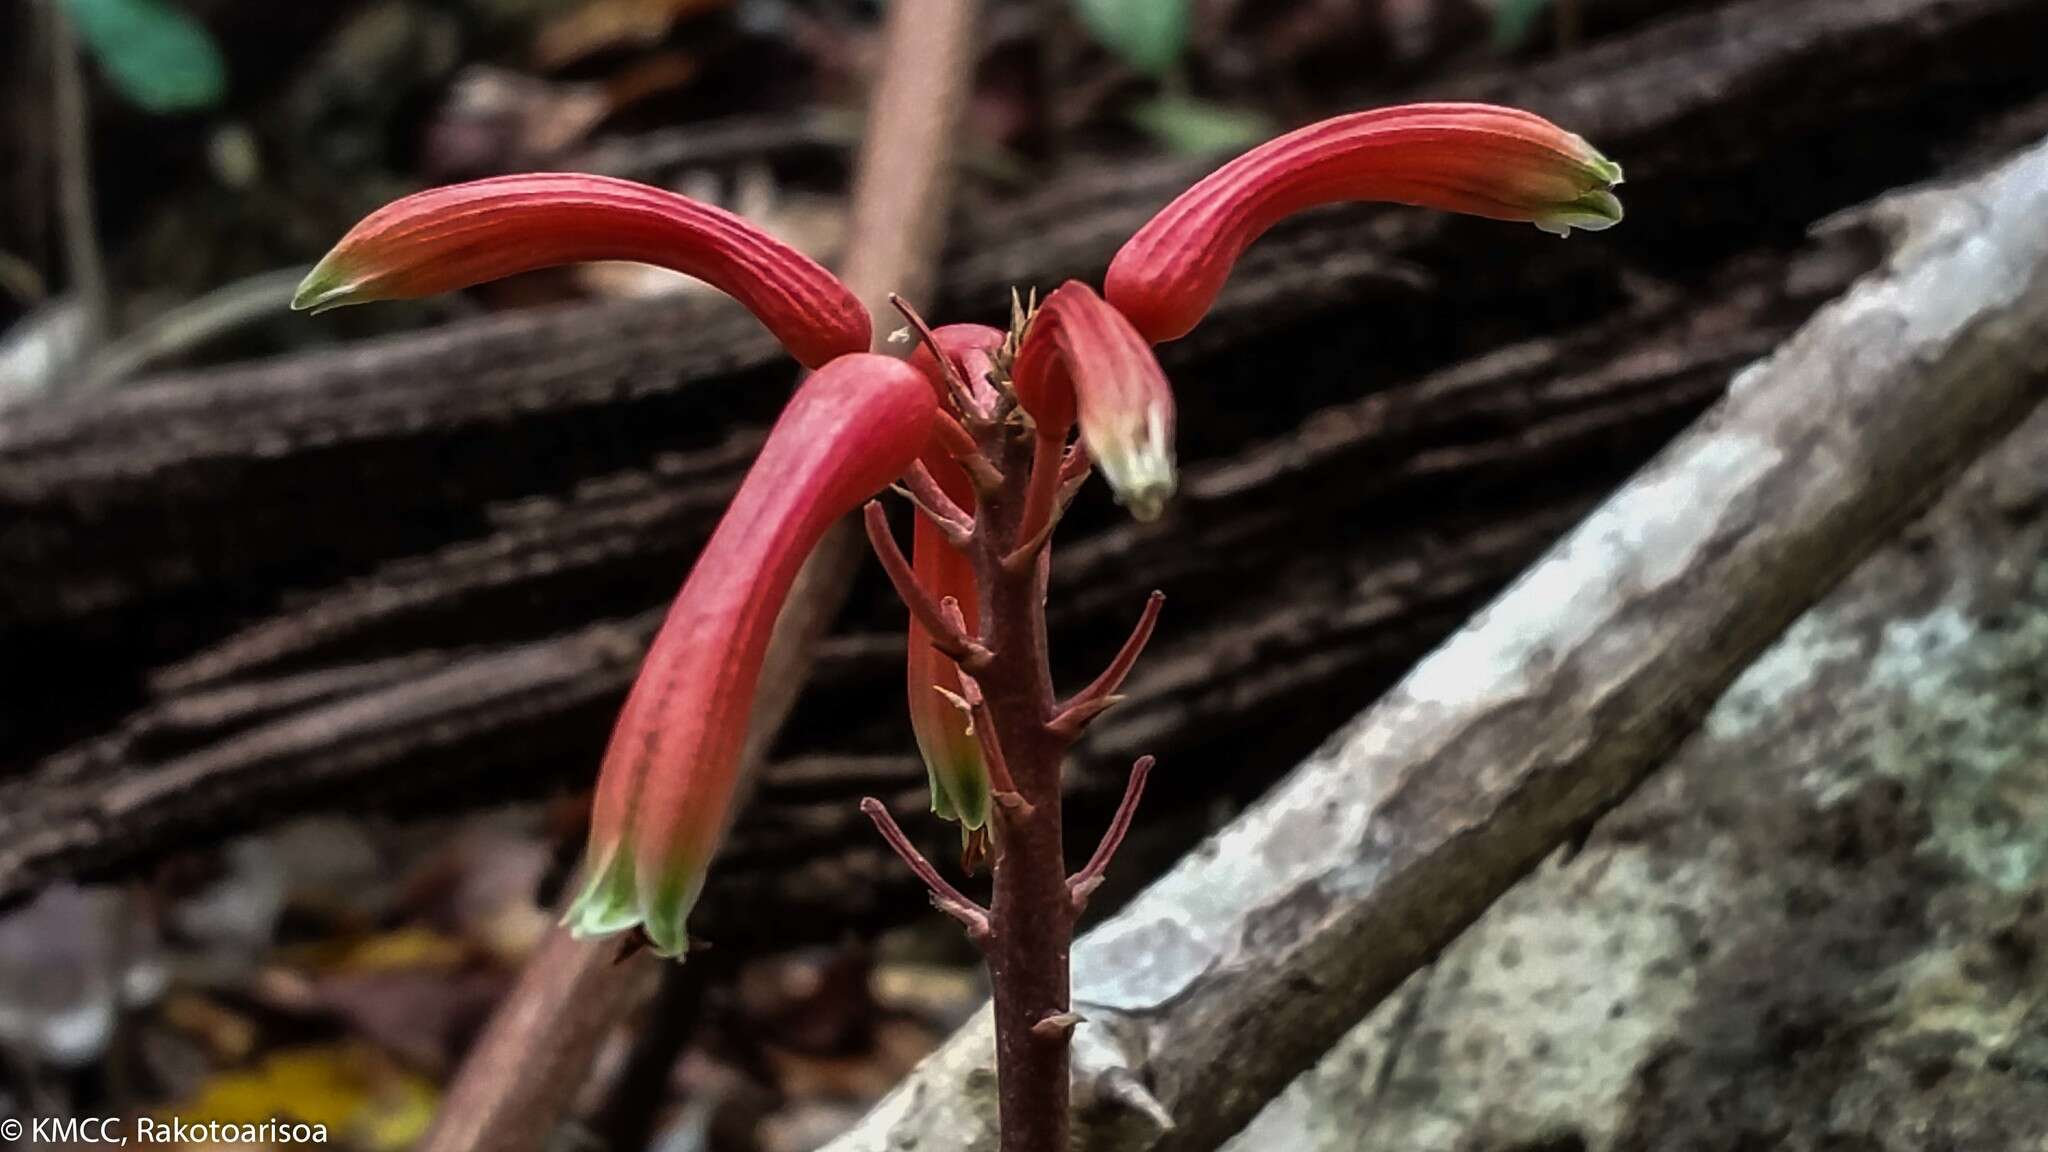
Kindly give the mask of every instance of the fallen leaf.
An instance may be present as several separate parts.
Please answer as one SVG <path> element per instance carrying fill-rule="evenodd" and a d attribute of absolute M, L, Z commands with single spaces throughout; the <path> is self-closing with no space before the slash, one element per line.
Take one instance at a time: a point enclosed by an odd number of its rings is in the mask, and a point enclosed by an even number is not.
<path fill-rule="evenodd" d="M 326 1126 L 330 1142 L 350 1143 L 373 1152 L 400 1152 L 423 1137 L 438 1103 L 438 1090 L 426 1078 L 404 1072 L 366 1045 L 347 1043 L 277 1051 L 252 1067 L 215 1075 L 190 1102 L 171 1110 L 178 1119 L 191 1123 L 254 1124 L 283 1120 Z"/>

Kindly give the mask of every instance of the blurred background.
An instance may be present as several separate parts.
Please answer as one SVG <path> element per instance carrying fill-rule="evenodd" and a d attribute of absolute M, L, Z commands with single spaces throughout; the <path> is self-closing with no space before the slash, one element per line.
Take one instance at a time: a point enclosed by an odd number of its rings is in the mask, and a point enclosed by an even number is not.
<path fill-rule="evenodd" d="M 817 0 L 0 0 L 0 902 L 0 1111 L 322 1122 L 345 1149 L 413 1148 L 479 1028 L 544 934 L 576 848 L 597 754 L 643 645 L 794 377 L 769 338 L 702 287 L 659 270 L 602 264 L 524 276 L 451 297 L 304 317 L 283 307 L 302 272 L 363 213 L 420 186 L 542 167 L 624 175 L 725 204 L 828 262 L 846 248 L 849 184 L 886 3 Z M 1112 908 L 1361 709 L 1882 251 L 1869 231 L 1814 226 L 1888 189 L 1982 165 L 2048 132 L 2048 4 L 1991 0 L 989 0 L 956 164 L 955 213 L 928 317 L 1001 322 L 1011 291 L 1095 277 L 1130 230 L 1223 156 L 1320 115 L 1403 99 L 1483 99 L 1531 107 L 1582 133 L 1628 168 L 1626 226 L 1563 244 L 1536 231 L 1374 207 L 1311 213 L 1258 246 L 1203 329 L 1162 352 L 1180 398 L 1185 494 L 1161 524 L 1134 525 L 1092 488 L 1063 534 L 1051 609 L 1061 677 L 1079 684 L 1111 653 L 1150 587 L 1173 597 L 1151 659 L 1077 755 L 1075 836 L 1101 828 L 1133 755 L 1160 756 L 1141 827 L 1096 911 Z M 980 1003 L 975 961 L 873 839 L 854 802 L 879 793 L 936 855 L 949 835 L 928 818 L 900 693 L 901 617 L 877 571 L 864 570 L 693 921 L 715 951 L 636 990 L 649 1006 L 610 1035 L 552 1147 L 802 1152 L 841 1130 Z M 1640 1131 L 1677 1133 L 1724 1112 L 1672 1106 Z"/>

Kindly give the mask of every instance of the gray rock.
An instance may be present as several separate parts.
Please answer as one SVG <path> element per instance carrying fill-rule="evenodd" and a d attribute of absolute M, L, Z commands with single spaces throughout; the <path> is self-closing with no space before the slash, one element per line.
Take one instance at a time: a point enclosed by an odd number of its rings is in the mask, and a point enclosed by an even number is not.
<path fill-rule="evenodd" d="M 1934 511 L 1862 567 L 1734 685 L 1681 756 L 1601 823 L 1578 856 L 1555 861 L 1508 894 L 1431 968 L 1420 972 L 1230 1145 L 1234 1152 L 1392 1150 L 1596 1152 L 1657 1149 L 2048 1149 L 2048 410 L 1971 472 Z"/>

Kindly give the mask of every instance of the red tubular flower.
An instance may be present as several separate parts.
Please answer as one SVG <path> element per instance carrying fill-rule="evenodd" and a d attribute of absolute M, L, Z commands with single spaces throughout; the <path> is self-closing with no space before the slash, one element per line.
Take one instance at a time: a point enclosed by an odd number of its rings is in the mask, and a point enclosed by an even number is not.
<path fill-rule="evenodd" d="M 429 190 L 392 202 L 359 222 L 309 273 L 293 299 L 293 308 L 319 310 L 370 301 L 431 295 L 534 269 L 584 261 L 629 260 L 664 266 L 708 282 L 743 303 L 806 367 L 817 368 L 839 355 L 868 350 L 871 340 L 870 318 L 854 293 L 821 265 L 732 213 L 650 186 L 601 176 L 545 173 L 500 177 Z"/>
<path fill-rule="evenodd" d="M 1621 169 L 1580 138 L 1529 112 L 1481 104 L 1416 104 L 1340 116 L 1299 129 L 1249 151 L 1191 187 L 1146 224 L 1115 256 L 1105 280 L 1105 295 L 1147 337 L 1157 343 L 1185 335 L 1206 314 L 1242 250 L 1283 217 L 1310 207 L 1343 201 L 1382 200 L 1520 222 L 1563 235 L 1575 227 L 1599 231 L 1620 221 L 1623 209 L 1611 190 L 1623 181 Z"/>
<path fill-rule="evenodd" d="M 585 886 L 564 919 L 579 937 L 640 928 L 656 953 L 675 957 L 687 948 L 685 923 L 726 822 L 758 679 L 772 627 L 799 568 L 828 527 L 906 471 L 928 444 L 938 403 L 923 376 L 901 360 L 861 352 L 834 360 L 798 387 L 678 596 L 648 654 L 616 726 L 601 769 L 585 865 Z"/>
<path fill-rule="evenodd" d="M 990 787 L 986 763 L 977 737 L 971 734 L 967 716 L 955 703 L 964 693 L 956 661 L 933 647 L 929 633 L 912 617 L 908 628 L 907 691 L 913 733 L 928 772 L 934 814 L 960 824 L 964 834 L 983 828 L 989 815 Z M 972 559 L 952 545 L 937 526 L 921 515 L 915 518 L 912 561 L 915 578 L 937 601 L 950 596 L 956 600 L 971 628 L 978 616 L 979 601 Z M 972 490 L 960 468 L 949 460 L 930 468 L 950 497 L 965 507 L 971 507 Z"/>
<path fill-rule="evenodd" d="M 1171 390 L 1147 340 L 1118 309 L 1110 306 L 1086 284 L 1070 280 L 1048 296 L 1033 319 L 1016 357 L 1012 378 L 1020 406 L 1033 417 L 1041 436 L 1064 437 L 1066 429 L 1078 419 L 1082 444 L 1118 499 L 1141 521 L 1155 518 L 1176 486 L 1173 450 L 1175 411 Z"/>
<path fill-rule="evenodd" d="M 913 614 L 908 629 L 907 692 L 913 732 L 928 773 L 933 813 L 961 824 L 964 839 L 985 826 L 989 814 L 990 786 L 986 764 L 978 738 L 969 731 L 968 718 L 953 701 L 963 693 L 957 663 L 933 646 L 929 634 Z M 917 582 L 936 600 L 954 597 L 971 628 L 979 619 L 978 589 L 971 559 L 951 544 L 938 527 L 922 514 L 915 516 L 912 563 Z M 974 390 L 986 392 L 990 359 L 1003 340 L 1002 332 L 982 324 L 957 324 L 937 328 L 932 336 Z M 930 451 L 924 461 L 947 496 L 963 509 L 974 509 L 974 491 L 963 469 L 941 451 Z M 910 361 L 939 389 L 945 388 L 941 368 L 929 348 L 921 345 Z"/>

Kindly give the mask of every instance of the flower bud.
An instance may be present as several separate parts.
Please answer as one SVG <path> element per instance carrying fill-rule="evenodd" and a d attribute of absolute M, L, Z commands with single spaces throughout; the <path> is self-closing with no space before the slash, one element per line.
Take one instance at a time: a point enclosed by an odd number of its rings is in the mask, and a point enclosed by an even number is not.
<path fill-rule="evenodd" d="M 1177 485 L 1173 447 L 1175 408 L 1171 389 L 1148 342 L 1117 309 L 1112 307 L 1083 282 L 1069 281 L 1047 296 L 1027 330 L 1014 364 L 1013 381 L 1020 405 L 1038 424 L 1040 436 L 1064 437 L 1066 428 L 1078 420 L 1082 444 L 1119 501 L 1139 520 L 1156 519 Z"/>

